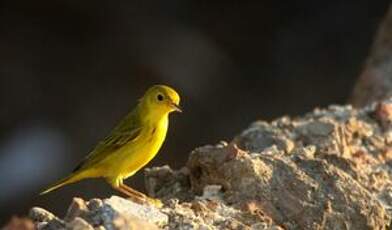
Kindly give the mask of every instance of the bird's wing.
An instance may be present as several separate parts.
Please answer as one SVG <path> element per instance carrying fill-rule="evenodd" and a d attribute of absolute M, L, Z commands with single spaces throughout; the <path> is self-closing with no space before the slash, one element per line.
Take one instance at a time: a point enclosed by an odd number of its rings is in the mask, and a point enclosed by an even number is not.
<path fill-rule="evenodd" d="M 122 147 L 126 144 L 134 140 L 139 136 L 141 129 L 141 123 L 138 116 L 137 112 L 133 111 L 126 116 L 110 133 L 106 138 L 99 142 L 97 146 L 92 150 L 88 156 L 84 159 L 79 164 L 73 171 L 74 172 L 87 167 L 95 164 L 99 162 L 116 150 Z"/>

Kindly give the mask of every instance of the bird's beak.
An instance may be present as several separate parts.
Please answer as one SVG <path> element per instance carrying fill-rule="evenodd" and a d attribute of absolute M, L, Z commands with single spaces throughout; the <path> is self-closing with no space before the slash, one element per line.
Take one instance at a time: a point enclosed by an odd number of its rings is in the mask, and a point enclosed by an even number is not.
<path fill-rule="evenodd" d="M 179 105 L 174 104 L 176 103 L 171 103 L 171 108 L 172 106 L 173 110 L 181 113 L 182 111 L 182 110 L 179 106 Z"/>

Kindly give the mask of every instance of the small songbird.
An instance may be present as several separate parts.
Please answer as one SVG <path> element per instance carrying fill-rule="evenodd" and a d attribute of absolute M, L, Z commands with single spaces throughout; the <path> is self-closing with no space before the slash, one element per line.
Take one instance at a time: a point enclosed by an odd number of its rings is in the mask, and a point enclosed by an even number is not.
<path fill-rule="evenodd" d="M 139 101 L 135 109 L 128 114 L 124 119 L 120 121 L 106 138 L 101 141 L 73 171 L 70 175 L 54 184 L 40 194 L 48 193 L 65 185 L 79 181 L 88 178 L 95 178 L 102 177 L 116 190 L 128 196 L 138 202 L 159 202 L 125 185 L 123 180 L 133 175 L 155 157 L 164 142 L 168 128 L 169 121 L 168 117 L 171 112 L 175 111 L 182 112 L 179 106 L 180 98 L 177 92 L 173 89 L 164 85 L 155 85 L 148 89 L 144 95 Z"/>

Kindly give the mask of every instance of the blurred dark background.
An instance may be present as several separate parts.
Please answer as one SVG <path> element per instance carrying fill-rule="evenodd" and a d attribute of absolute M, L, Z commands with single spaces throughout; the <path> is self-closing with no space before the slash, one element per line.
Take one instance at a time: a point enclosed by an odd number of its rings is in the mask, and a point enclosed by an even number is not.
<path fill-rule="evenodd" d="M 319 106 L 337 103 L 345 103 L 367 55 L 374 35 L 390 1 L 284 1 L 207 1 L 185 0 L 163 1 L 37 0 L 6 0 L 0 2 L 0 220 L 3 224 L 13 214 L 25 215 L 30 206 L 40 205 L 62 216 L 73 195 L 86 198 L 111 196 L 115 192 L 101 180 L 90 180 L 71 185 L 44 196 L 37 196 L 40 190 L 71 171 L 78 162 L 135 104 L 136 100 L 151 84 L 162 83 L 171 85 L 180 92 L 185 113 L 171 116 L 171 124 L 166 143 L 158 156 L 148 166 L 169 164 L 175 168 L 181 167 L 192 149 L 201 145 L 230 139 L 256 119 L 270 120 L 281 115 L 299 115 Z M 143 173 L 141 172 L 125 182 L 143 191 Z"/>

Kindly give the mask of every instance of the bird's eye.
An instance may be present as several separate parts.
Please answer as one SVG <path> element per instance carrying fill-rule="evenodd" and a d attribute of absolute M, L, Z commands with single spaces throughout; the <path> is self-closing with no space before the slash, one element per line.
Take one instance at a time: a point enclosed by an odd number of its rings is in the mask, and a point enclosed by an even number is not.
<path fill-rule="evenodd" d="M 158 94 L 157 97 L 158 101 L 162 101 L 164 97 L 163 96 L 162 94 Z"/>

